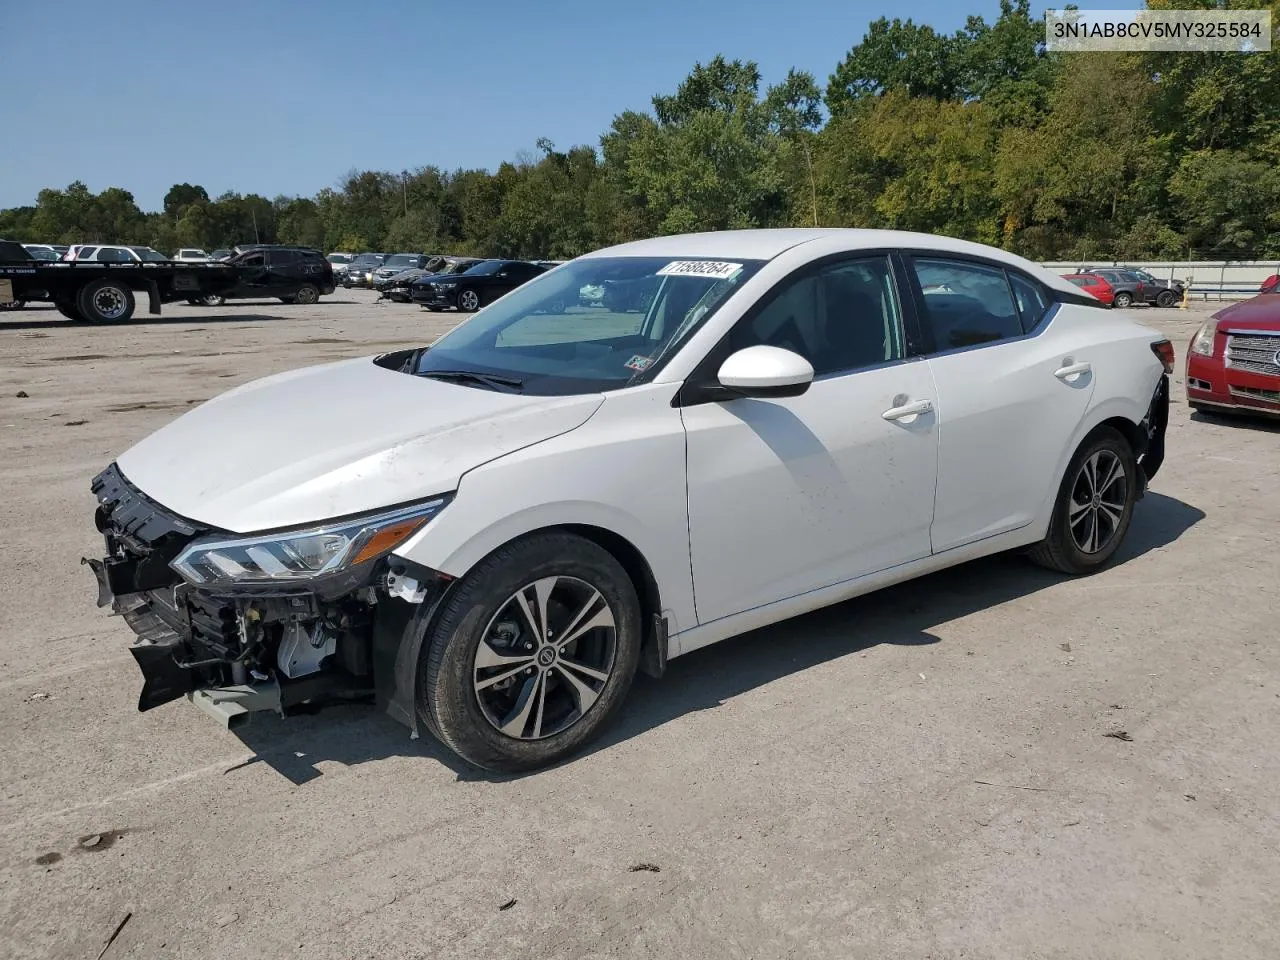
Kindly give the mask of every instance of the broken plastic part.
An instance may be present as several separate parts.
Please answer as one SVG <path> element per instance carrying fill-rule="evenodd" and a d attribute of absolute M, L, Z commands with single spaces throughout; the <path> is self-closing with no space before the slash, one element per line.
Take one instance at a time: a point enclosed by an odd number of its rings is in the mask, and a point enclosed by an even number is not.
<path fill-rule="evenodd" d="M 427 585 L 420 583 L 416 578 L 401 575 L 393 571 L 387 573 L 386 582 L 386 588 L 389 595 L 393 597 L 397 597 L 411 604 L 421 604 L 425 599 L 427 592 Z"/>

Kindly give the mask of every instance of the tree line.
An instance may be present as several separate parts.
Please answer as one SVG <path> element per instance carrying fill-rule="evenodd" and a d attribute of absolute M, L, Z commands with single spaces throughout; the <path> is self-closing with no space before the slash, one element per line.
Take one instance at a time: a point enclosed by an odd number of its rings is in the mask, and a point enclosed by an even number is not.
<path fill-rule="evenodd" d="M 651 111 L 623 111 L 596 144 L 561 150 L 549 140 L 493 171 L 425 166 L 399 172 L 354 170 L 313 197 L 210 194 L 198 184 L 174 184 L 158 212 L 141 212 L 129 191 L 113 187 L 94 195 L 82 182 L 40 192 L 34 205 L 0 211 L 0 236 L 31 242 L 113 242 L 147 244 L 167 252 L 189 245 L 209 250 L 249 242 L 286 242 L 354 252 L 375 250 L 559 259 L 630 239 L 693 230 L 809 225 L 879 227 L 939 233 L 989 243 L 1038 259 L 1274 258 L 1280 255 L 1280 53 L 1048 53 L 1042 21 L 1031 18 L 1029 0 L 1002 0 L 994 23 L 972 15 L 963 29 L 948 35 L 908 19 L 876 19 L 821 86 L 811 74 L 795 70 L 775 86 L 765 87 L 756 63 L 719 57 L 696 65 L 674 91 L 653 97 Z M 1252 8 L 1252 0 L 1148 0 L 1148 7 Z M 1280 0 L 1272 0 L 1273 21 L 1280 24 Z"/>

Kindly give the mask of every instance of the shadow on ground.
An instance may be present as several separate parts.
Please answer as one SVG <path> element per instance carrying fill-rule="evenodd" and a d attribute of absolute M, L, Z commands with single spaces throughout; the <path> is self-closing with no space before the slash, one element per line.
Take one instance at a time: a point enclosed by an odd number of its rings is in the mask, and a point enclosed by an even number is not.
<path fill-rule="evenodd" d="M 985 608 L 1032 594 L 1066 579 L 1012 553 L 977 560 L 734 638 L 673 660 L 661 682 L 639 675 L 623 711 L 587 754 L 642 734 L 690 712 L 714 708 L 733 697 L 783 677 L 883 644 L 927 645 L 939 642 L 933 628 Z M 420 740 L 411 740 L 406 729 L 366 707 L 338 706 L 314 715 L 284 719 L 263 715 L 235 733 L 256 755 L 251 763 L 264 762 L 299 785 L 320 775 L 315 765 L 326 760 L 350 765 L 397 755 L 431 757 L 445 764 L 462 780 L 506 780 L 514 777 L 489 774 L 465 763 L 424 732 Z M 1117 567 L 1170 544 L 1206 515 L 1200 509 L 1153 491 L 1139 505 L 1126 539 L 1112 564 Z"/>
<path fill-rule="evenodd" d="M 1190 421 L 1221 426 L 1226 426 L 1272 433 L 1280 433 L 1280 419 L 1259 413 L 1244 412 L 1227 414 L 1211 413 L 1204 411 L 1194 411 L 1190 417 Z"/>

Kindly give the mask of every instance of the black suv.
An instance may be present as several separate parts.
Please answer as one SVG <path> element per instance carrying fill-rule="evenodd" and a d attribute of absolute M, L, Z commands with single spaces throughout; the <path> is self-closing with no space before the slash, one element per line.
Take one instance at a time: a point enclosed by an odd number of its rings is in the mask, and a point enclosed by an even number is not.
<path fill-rule="evenodd" d="M 1172 307 L 1177 305 L 1183 300 L 1185 292 L 1185 284 L 1179 280 L 1166 280 L 1160 279 L 1142 269 L 1130 267 L 1119 268 L 1138 277 L 1143 282 L 1143 295 L 1146 301 L 1161 307 Z"/>
<path fill-rule="evenodd" d="M 248 299 L 277 298 L 285 303 L 313 304 L 323 295 L 333 294 L 335 287 L 332 266 L 320 251 L 310 247 L 282 245 L 254 245 L 236 247 L 236 252 L 224 262 L 240 268 L 242 279 L 238 285 L 225 293 L 188 301 L 194 305 L 217 306 L 229 299 Z"/>

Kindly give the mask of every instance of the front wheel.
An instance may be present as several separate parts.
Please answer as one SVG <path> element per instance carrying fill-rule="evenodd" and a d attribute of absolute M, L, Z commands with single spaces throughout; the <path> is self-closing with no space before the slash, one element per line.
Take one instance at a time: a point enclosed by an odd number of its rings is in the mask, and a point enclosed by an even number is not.
<path fill-rule="evenodd" d="M 478 767 L 498 771 L 526 770 L 546 766 L 577 752 L 598 735 L 628 693 L 638 664 L 641 644 L 641 612 L 634 585 L 619 562 L 599 545 L 570 533 L 533 535 L 498 550 L 475 567 L 455 587 L 425 644 L 417 682 L 417 709 L 426 726 L 449 748 Z"/>
<path fill-rule="evenodd" d="M 1125 309 L 1131 306 L 1133 302 L 1133 298 L 1131 294 L 1124 292 L 1115 294 L 1113 301 L 1113 306 L 1121 309 Z"/>
<path fill-rule="evenodd" d="M 1124 436 L 1109 426 L 1095 432 L 1080 448 L 1070 462 L 1056 501 L 1046 538 L 1030 550 L 1031 559 L 1043 566 L 1069 574 L 1087 574 L 1098 570 L 1110 560 L 1123 539 L 1130 525 L 1138 488 L 1138 465 L 1132 449 Z"/>
<path fill-rule="evenodd" d="M 1173 290 L 1164 290 L 1157 295 L 1156 302 L 1157 306 L 1164 308 L 1172 307 L 1179 302 L 1177 295 Z"/>
<path fill-rule="evenodd" d="M 457 303 L 460 310 L 467 312 L 473 312 L 479 309 L 480 303 L 480 296 L 475 290 L 469 289 L 463 289 L 458 295 Z"/>

